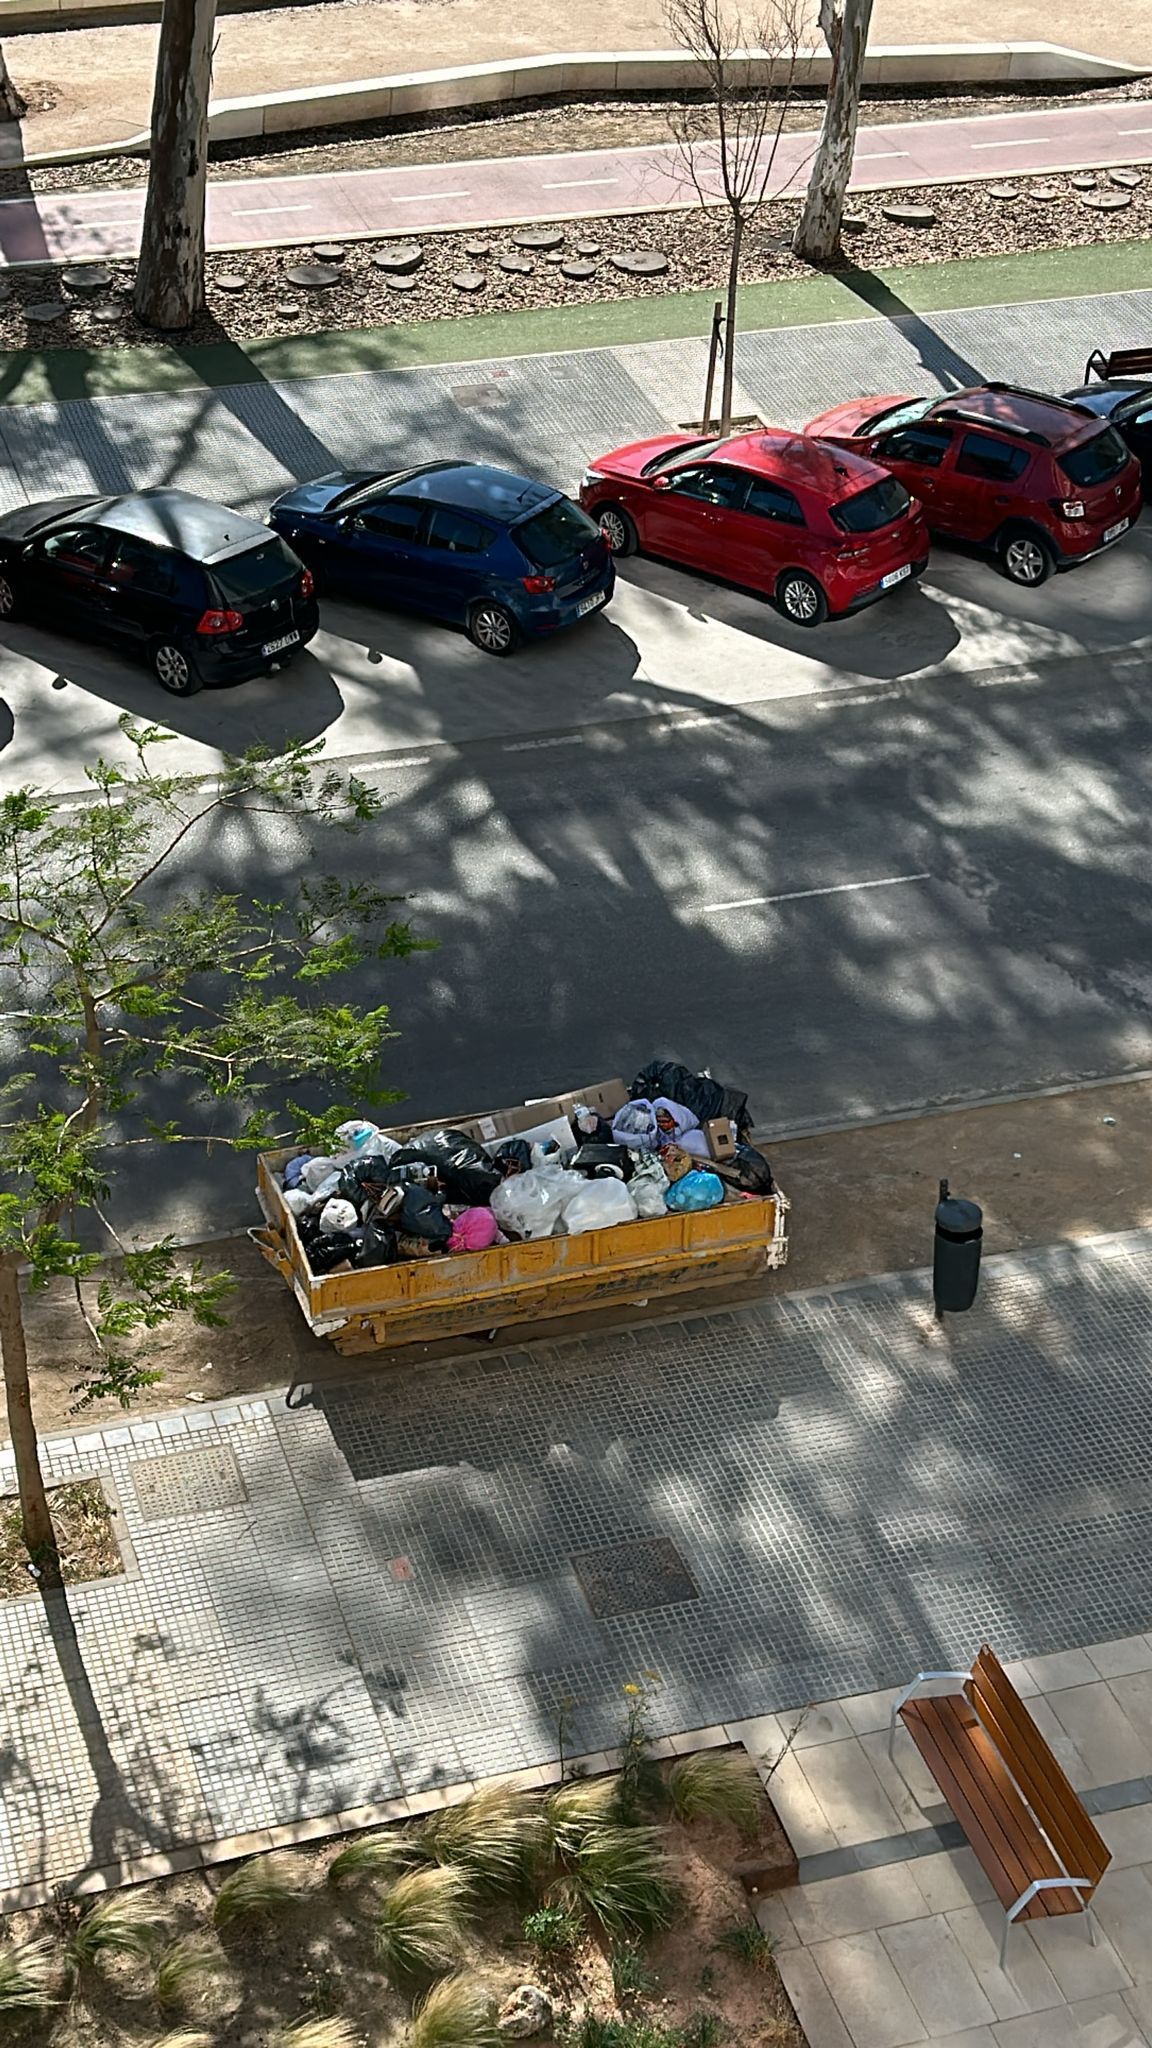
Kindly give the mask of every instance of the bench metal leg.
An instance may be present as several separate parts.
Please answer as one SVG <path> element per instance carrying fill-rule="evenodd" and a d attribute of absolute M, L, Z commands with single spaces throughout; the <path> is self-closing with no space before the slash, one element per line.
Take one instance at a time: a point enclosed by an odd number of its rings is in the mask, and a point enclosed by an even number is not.
<path fill-rule="evenodd" d="M 1020 1915 L 1041 1892 L 1049 1890 L 1071 1888 L 1079 1892 L 1092 1892 L 1091 1880 L 1069 1877 L 1053 1879 L 1039 1879 L 1030 1884 L 1007 1911 L 1000 1949 L 1000 1968 L 1005 1970 L 1008 1938 L 1010 1930 Z M 1097 1945 L 1097 1933 L 1093 1916 L 1087 1902 L 1083 1900 L 1083 1910 L 1088 1923 L 1089 1938 L 1093 1945 Z"/>

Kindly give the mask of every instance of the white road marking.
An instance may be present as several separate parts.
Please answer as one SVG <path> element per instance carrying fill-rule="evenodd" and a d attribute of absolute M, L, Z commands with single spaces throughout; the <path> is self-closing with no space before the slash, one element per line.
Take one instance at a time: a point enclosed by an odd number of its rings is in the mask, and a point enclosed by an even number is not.
<path fill-rule="evenodd" d="M 1018 147 L 1031 147 L 1035 144 L 1049 142 L 1051 138 L 1033 136 L 1028 138 L 1017 140 L 993 142 L 975 142 L 968 145 L 974 150 L 1003 149 Z"/>
<path fill-rule="evenodd" d="M 501 750 L 509 753 L 557 747 L 584 743 L 582 733 L 573 735 L 530 740 L 516 743 L 506 744 Z"/>
<path fill-rule="evenodd" d="M 458 190 L 399 196 L 394 196 L 393 203 L 399 205 L 413 203 L 422 203 L 430 201 L 452 198 L 470 196 L 467 187 Z"/>
<path fill-rule="evenodd" d="M 252 209 L 236 209 L 234 218 L 254 217 L 286 213 L 292 213 L 312 210 L 312 202 L 290 204 Z"/>
<path fill-rule="evenodd" d="M 920 882 L 932 879 L 927 872 L 816 888 L 758 897 L 691 906 L 700 913 L 711 914 L 846 893 L 877 889 Z"/>
<path fill-rule="evenodd" d="M 881 158 L 907 158 L 910 153 L 901 151 L 884 149 L 875 151 L 865 151 L 859 150 L 855 151 L 856 160 L 867 160 Z"/>
<path fill-rule="evenodd" d="M 404 769 L 422 765 L 429 765 L 431 756 L 419 756 L 417 757 L 406 757 L 399 760 L 388 758 L 381 764 L 387 770 L 398 769 Z"/>
<path fill-rule="evenodd" d="M 554 181 L 545 181 L 541 187 L 545 190 L 574 188 L 576 187 L 613 185 L 620 181 L 612 176 L 601 178 L 589 178 Z"/>
<path fill-rule="evenodd" d="M 1117 131 L 1119 135 L 1123 136 L 1152 134 L 1152 127 L 1146 126 L 1140 127 L 1128 128 Z"/>

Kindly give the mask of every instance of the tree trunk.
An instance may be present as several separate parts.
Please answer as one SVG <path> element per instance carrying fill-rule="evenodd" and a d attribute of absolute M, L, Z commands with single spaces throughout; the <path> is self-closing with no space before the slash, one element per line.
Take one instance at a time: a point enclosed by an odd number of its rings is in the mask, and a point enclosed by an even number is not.
<path fill-rule="evenodd" d="M 27 112 L 27 103 L 11 80 L 4 51 L 0 47 L 0 118 L 13 121 L 21 119 Z"/>
<path fill-rule="evenodd" d="M 215 0 L 163 0 L 152 114 L 149 178 L 134 301 L 135 314 L 146 324 L 164 330 L 187 328 L 204 308 L 206 166 Z"/>
<path fill-rule="evenodd" d="M 821 135 L 793 248 L 798 257 L 813 263 L 830 263 L 839 255 L 841 224 L 852 166 L 862 80 L 873 0 L 821 0 L 820 24 L 832 56 L 832 66 Z"/>
<path fill-rule="evenodd" d="M 40 1464 L 37 1434 L 32 1412 L 29 1375 L 18 1266 L 14 1254 L 0 1255 L 0 1340 L 8 1417 L 15 1459 L 25 1545 L 40 1574 L 39 1585 L 44 1591 L 62 1584 L 57 1546 Z"/>
<path fill-rule="evenodd" d="M 733 208 L 725 316 L 723 369 L 719 432 L 721 437 L 727 436 L 731 429 L 739 271 L 744 230 L 743 213 Z"/>

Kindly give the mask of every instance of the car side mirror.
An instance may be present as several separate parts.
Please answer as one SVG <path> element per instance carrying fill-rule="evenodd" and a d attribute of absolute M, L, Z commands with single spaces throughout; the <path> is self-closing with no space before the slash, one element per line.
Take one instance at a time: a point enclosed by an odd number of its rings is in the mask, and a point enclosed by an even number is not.
<path fill-rule="evenodd" d="M 652 488 L 658 491 L 666 491 L 672 488 L 672 478 L 666 475 L 657 475 L 652 481 Z"/>

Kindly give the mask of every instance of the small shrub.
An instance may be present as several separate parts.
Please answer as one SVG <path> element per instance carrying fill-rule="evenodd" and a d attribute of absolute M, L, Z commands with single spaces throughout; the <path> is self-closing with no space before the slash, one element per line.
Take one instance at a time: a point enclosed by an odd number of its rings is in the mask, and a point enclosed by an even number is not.
<path fill-rule="evenodd" d="M 273 2048 L 361 2048 L 362 2037 L 349 2020 L 336 2016 L 317 2019 L 308 2019 L 294 2024 L 274 2037 Z"/>
<path fill-rule="evenodd" d="M 463 1870 L 481 1890 L 496 1894 L 514 1893 L 522 1887 L 532 1861 L 537 1857 L 546 1835 L 539 1810 L 518 1788 L 497 1784 L 481 1789 L 459 1804 L 444 1808 L 421 1826 L 416 1836 L 421 1850 L 439 1864 Z"/>
<path fill-rule="evenodd" d="M 649 1754 L 650 1742 L 649 1722 L 659 1682 L 655 1674 L 646 1674 L 642 1682 L 629 1681 L 623 1688 L 627 1704 L 625 1725 L 621 1739 L 621 1764 L 616 1804 L 617 1818 L 627 1825 L 637 1824 L 646 1815 L 659 1811 L 667 1797 L 663 1777 L 655 1761 Z"/>
<path fill-rule="evenodd" d="M 69 1942 L 69 1960 L 77 1970 L 96 1968 L 102 1960 L 113 1955 L 121 1955 L 142 1961 L 150 1956 L 158 1939 L 161 1923 L 157 1907 L 141 1892 L 123 1891 L 108 1895 L 86 1912 L 75 1927 Z"/>
<path fill-rule="evenodd" d="M 616 1824 L 620 1779 L 614 1776 L 600 1779 L 571 1781 L 558 1787 L 545 1802 L 543 1819 L 554 1851 L 563 1858 L 574 1853 L 590 1830 Z"/>
<path fill-rule="evenodd" d="M 682 1822 L 701 1820 L 731 1822 L 744 1834 L 753 1833 L 763 1810 L 763 1794 L 755 1767 L 746 1754 L 712 1750 L 681 1758 L 672 1766 L 668 1779 L 668 1789 L 676 1817 Z"/>
<path fill-rule="evenodd" d="M 439 1974 L 450 1969 L 460 1952 L 469 1891 L 466 1874 L 448 1864 L 414 1871 L 400 1878 L 382 1897 L 376 1917 L 375 1946 L 378 1963 L 392 1978 Z"/>
<path fill-rule="evenodd" d="M 640 2014 L 623 2018 L 605 2018 L 593 2013 L 586 2013 L 572 2035 L 572 2048 L 677 2048 L 677 2035 L 658 2022 Z"/>
<path fill-rule="evenodd" d="M 154 1980 L 154 1991 L 158 2003 L 164 2010 L 176 2010 L 194 2002 L 213 1969 L 213 1960 L 209 1952 L 188 1939 L 180 1938 L 170 1943 L 157 1958 Z"/>
<path fill-rule="evenodd" d="M 398 1831 L 366 1836 L 349 1843 L 339 1851 L 328 1868 L 327 1877 L 329 1884 L 338 1887 L 396 1875 L 413 1861 L 414 1847 L 412 1838 Z"/>
<path fill-rule="evenodd" d="M 53 1983 L 60 1967 L 59 1953 L 48 1938 L 41 1938 L 16 1946 L 0 1946 L 0 2016 L 25 2011 L 44 2011 L 54 2003 Z"/>
<path fill-rule="evenodd" d="M 721 1933 L 716 1946 L 752 1967 L 765 1970 L 774 1954 L 776 1945 L 772 1937 L 753 1920 L 735 1922 Z"/>
<path fill-rule="evenodd" d="M 647 1966 L 637 1941 L 623 1941 L 612 1945 L 610 1960 L 614 1993 L 618 2001 L 645 1995 L 654 1987 L 656 1980 Z"/>
<path fill-rule="evenodd" d="M 577 1947 L 583 1931 L 582 1915 L 572 1901 L 547 1903 L 525 1916 L 522 1923 L 523 1939 L 530 1944 L 541 1958 L 556 1958 L 568 1955 Z"/>
<path fill-rule="evenodd" d="M 664 1863 L 657 1849 L 655 1832 L 650 1828 L 599 1827 L 587 1833 L 566 1864 L 574 1893 L 610 1936 L 650 1935 L 668 1926 L 674 1915 L 677 1897 L 666 1875 Z"/>
<path fill-rule="evenodd" d="M 493 2000 L 489 1989 L 477 1978 L 461 1973 L 443 1979 L 429 1990 L 416 2006 L 408 2040 L 408 2048 L 493 2048 L 499 2037 L 495 2022 Z"/>
<path fill-rule="evenodd" d="M 723 2023 L 717 2014 L 700 2011 L 693 2015 L 679 2030 L 680 2048 L 715 2048 L 723 2031 Z"/>
<path fill-rule="evenodd" d="M 242 1864 L 225 1879 L 217 1892 L 213 1907 L 213 1923 L 219 1931 L 247 1919 L 276 1916 L 296 1902 L 297 1894 L 286 1873 L 269 1856 L 260 1856 Z"/>

